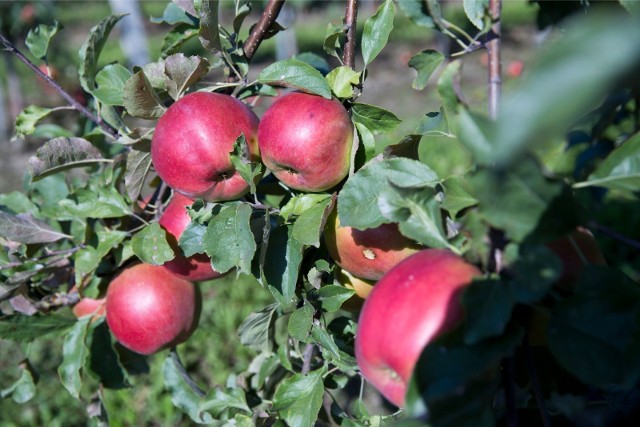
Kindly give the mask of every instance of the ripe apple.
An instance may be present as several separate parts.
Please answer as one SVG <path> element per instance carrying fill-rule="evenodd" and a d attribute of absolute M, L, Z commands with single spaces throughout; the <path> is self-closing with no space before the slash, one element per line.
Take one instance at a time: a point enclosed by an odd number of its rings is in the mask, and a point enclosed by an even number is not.
<path fill-rule="evenodd" d="M 361 309 L 365 299 L 367 298 L 374 286 L 376 282 L 357 278 L 347 271 L 339 268 L 337 268 L 335 274 L 338 283 L 347 288 L 354 290 L 355 294 L 350 298 L 344 302 L 341 308 L 350 311 L 358 311 Z"/>
<path fill-rule="evenodd" d="M 337 99 L 329 100 L 319 96 L 304 93 L 294 92 L 279 97 L 265 112 L 261 120 L 258 131 L 258 141 L 263 162 L 281 182 L 294 189 L 311 192 L 324 191 L 338 184 L 348 173 L 350 164 L 353 138 L 353 127 L 348 112 Z"/>
<path fill-rule="evenodd" d="M 577 227 L 572 233 L 567 236 L 557 239 L 547 244 L 547 247 L 553 251 L 561 260 L 563 269 L 559 279 L 559 283 L 575 281 L 579 276 L 583 268 L 588 264 L 601 265 L 606 265 L 606 261 L 600 248 L 592 233 L 587 229 L 583 227 Z"/>
<path fill-rule="evenodd" d="M 149 355 L 171 346 L 181 343 L 188 339 L 197 326 L 199 311 L 199 302 L 196 288 L 194 284 L 173 274 L 163 267 L 144 264 L 135 265 L 124 270 L 109 284 L 106 296 L 106 310 L 107 324 L 118 341 L 127 348 L 140 354 Z"/>
<path fill-rule="evenodd" d="M 471 283 L 474 277 L 480 275 L 480 271 L 460 257 L 448 251 L 439 249 L 424 249 L 401 262 L 388 272 L 375 286 L 366 300 L 360 314 L 355 342 L 356 359 L 362 373 L 389 401 L 400 407 L 404 405 L 406 389 L 416 363 L 424 347 L 441 333 L 451 330 L 463 317 L 463 309 L 459 300 L 463 289 Z"/>
<path fill-rule="evenodd" d="M 72 311 L 74 315 L 78 318 L 89 315 L 93 315 L 91 320 L 94 320 L 102 316 L 104 316 L 106 311 L 105 308 L 106 299 L 104 298 L 97 299 L 89 298 L 82 298 L 78 303 L 73 306 Z"/>
<path fill-rule="evenodd" d="M 190 257 L 186 257 L 178 245 L 178 241 L 191 220 L 186 208 L 194 203 L 192 200 L 178 193 L 174 193 L 172 198 L 162 214 L 158 222 L 167 232 L 168 241 L 176 254 L 174 259 L 167 262 L 162 265 L 173 273 L 178 275 L 188 280 L 195 281 L 207 280 L 219 277 L 221 275 L 212 268 L 210 258 L 205 254 L 196 254 Z"/>
<path fill-rule="evenodd" d="M 324 235 L 325 242 L 330 255 L 341 268 L 360 278 L 371 280 L 379 280 L 384 274 L 401 261 L 419 251 L 421 247 L 413 241 L 403 236 L 398 229 L 397 224 L 383 224 L 375 228 L 360 230 L 350 227 L 340 225 L 336 208 L 327 219 Z"/>
<path fill-rule="evenodd" d="M 237 138 L 243 133 L 247 141 L 251 157 L 255 161 L 259 160 L 258 142 L 256 138 L 259 119 L 248 106 L 231 96 L 214 93 L 197 92 L 186 95 L 170 106 L 157 123 L 151 145 L 152 162 L 160 178 L 175 190 L 193 199 L 200 198 L 209 201 L 233 200 L 248 192 L 250 186 L 235 169 L 231 161 L 230 153 Z"/>

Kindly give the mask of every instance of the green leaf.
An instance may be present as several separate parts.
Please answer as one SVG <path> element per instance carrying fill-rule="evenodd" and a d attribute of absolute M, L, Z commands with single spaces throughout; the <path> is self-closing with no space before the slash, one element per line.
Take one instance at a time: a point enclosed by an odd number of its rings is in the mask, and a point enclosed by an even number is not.
<path fill-rule="evenodd" d="M 412 56 L 408 63 L 409 67 L 414 68 L 418 73 L 417 77 L 413 80 L 412 86 L 414 89 L 421 90 L 425 88 L 429 79 L 433 73 L 444 60 L 445 58 L 443 54 L 435 50 L 428 49 Z"/>
<path fill-rule="evenodd" d="M 432 170 L 420 162 L 405 158 L 391 158 L 380 161 L 370 162 L 362 168 L 347 181 L 339 195 L 338 211 L 341 224 L 359 229 L 373 228 L 390 221 L 381 213 L 378 204 L 378 200 L 382 194 L 390 189 L 391 184 L 404 188 L 435 188 L 438 182 L 438 178 Z"/>
<path fill-rule="evenodd" d="M 319 71 L 306 63 L 296 59 L 290 59 L 276 62 L 268 66 L 262 70 L 257 79 L 259 83 L 288 87 L 292 87 L 302 91 L 323 96 L 324 98 L 331 99 L 331 89 L 328 83 Z"/>
<path fill-rule="evenodd" d="M 458 112 L 458 107 L 461 102 L 457 90 L 458 85 L 461 72 L 462 62 L 459 60 L 455 60 L 446 64 L 439 77 L 437 83 L 437 90 L 442 102 L 443 107 L 446 112 L 450 116 Z"/>
<path fill-rule="evenodd" d="M 332 70 L 326 77 L 327 81 L 336 97 L 344 99 L 345 98 L 351 98 L 353 95 L 353 86 L 359 84 L 361 73 L 353 70 L 347 66 L 341 66 Z"/>
<path fill-rule="evenodd" d="M 202 424 L 211 424 L 214 420 L 210 413 L 204 411 L 201 407 L 202 399 L 190 386 L 182 376 L 171 355 L 164 360 L 162 370 L 165 388 L 170 392 L 172 403 L 190 417 L 195 423 Z"/>
<path fill-rule="evenodd" d="M 293 216 L 300 216 L 306 211 L 323 202 L 332 196 L 327 194 L 317 193 L 302 193 L 304 194 L 299 194 L 291 198 L 287 203 L 280 211 L 280 215 L 287 221 Z"/>
<path fill-rule="evenodd" d="M 93 273 L 103 259 L 110 251 L 121 243 L 127 236 L 126 232 L 105 228 L 96 230 L 97 242 L 96 247 L 90 246 L 77 251 L 74 257 L 76 283 L 81 283 L 84 277 L 89 274 Z"/>
<path fill-rule="evenodd" d="M 331 356 L 335 361 L 339 361 L 341 357 L 340 351 L 333 338 L 329 333 L 318 324 L 314 324 L 311 333 L 313 340 L 319 345 L 322 350 L 326 350 Z"/>
<path fill-rule="evenodd" d="M 447 248 L 457 253 L 461 252 L 456 247 L 449 243 L 446 231 L 443 226 L 443 220 L 440 208 L 440 202 L 436 199 L 437 194 L 434 189 L 424 188 L 417 191 L 413 189 L 404 189 L 392 185 L 380 195 L 378 201 L 378 208 L 384 217 L 390 222 L 398 222 L 400 231 L 404 236 L 413 239 L 426 246 L 437 248 Z"/>
<path fill-rule="evenodd" d="M 607 188 L 636 192 L 640 187 L 640 133 L 638 133 L 612 151 L 606 158 L 588 178 L 586 181 L 580 182 L 574 185 L 574 188 L 581 188 L 589 186 L 599 186 Z"/>
<path fill-rule="evenodd" d="M 0 398 L 4 399 L 11 396 L 15 403 L 21 404 L 30 400 L 35 396 L 36 390 L 36 374 L 28 360 L 26 360 L 20 363 L 21 375 L 19 379 L 12 385 L 8 388 L 0 391 Z"/>
<path fill-rule="evenodd" d="M 65 238 L 71 238 L 72 236 L 63 233 L 53 228 L 45 222 L 34 218 L 29 214 L 25 214 L 13 215 L 0 211 L 0 235 L 8 240 L 28 244 L 53 242 Z"/>
<path fill-rule="evenodd" d="M 386 44 L 393 27 L 395 8 L 392 0 L 386 0 L 378 9 L 374 15 L 365 21 L 361 44 L 362 53 L 365 66 L 371 63 L 382 50 Z"/>
<path fill-rule="evenodd" d="M 279 303 L 285 307 L 289 305 L 294 298 L 300 266 L 303 256 L 304 246 L 293 237 L 293 226 L 289 225 L 275 227 L 270 233 L 267 250 L 268 250 L 268 261 L 264 266 L 264 275 L 270 290 Z"/>
<path fill-rule="evenodd" d="M 357 130 L 359 139 L 363 146 L 365 151 L 365 156 L 367 162 L 377 155 L 374 134 L 364 125 L 360 123 L 354 123 Z"/>
<path fill-rule="evenodd" d="M 301 374 L 296 374 L 280 383 L 273 397 L 273 410 L 279 413 L 282 417 L 289 425 L 299 427 L 312 427 L 317 418 L 318 413 L 322 405 L 324 390 L 322 378 L 327 369 L 324 367 L 309 373 L 305 376 Z"/>
<path fill-rule="evenodd" d="M 63 27 L 59 22 L 55 21 L 53 25 L 40 24 L 36 27 L 30 30 L 26 38 L 25 43 L 31 53 L 36 57 L 43 60 L 47 55 L 50 43 L 52 39 Z"/>
<path fill-rule="evenodd" d="M 147 151 L 139 151 L 132 148 L 127 155 L 125 176 L 124 177 L 125 188 L 127 193 L 131 200 L 136 200 L 140 194 L 145 182 L 146 177 L 151 167 L 151 154 Z"/>
<path fill-rule="evenodd" d="M 186 57 L 182 52 L 166 57 L 164 64 L 165 64 L 166 84 L 167 90 L 170 96 L 175 100 L 179 99 L 183 94 L 187 88 L 198 82 L 202 77 L 206 75 L 209 70 L 209 62 L 204 58 L 197 56 Z"/>
<path fill-rule="evenodd" d="M 401 120 L 391 112 L 379 107 L 371 105 L 359 103 L 354 103 L 352 106 L 352 118 L 354 122 L 362 124 L 370 131 L 374 134 L 378 134 L 390 132 L 396 129 L 401 122 Z"/>
<path fill-rule="evenodd" d="M 270 333 L 278 305 L 279 304 L 271 304 L 260 311 L 251 313 L 241 324 L 238 329 L 241 344 L 260 352 L 270 350 Z"/>
<path fill-rule="evenodd" d="M 35 155 L 30 158 L 27 163 L 27 171 L 28 175 L 32 181 L 36 181 L 50 175 L 73 168 L 86 166 L 102 162 L 111 162 L 110 158 L 105 160 L 99 150 L 88 141 L 82 138 L 68 138 L 63 137 L 50 140 L 36 150 Z"/>
<path fill-rule="evenodd" d="M 640 15 L 640 2 L 639 2 L 635 0 L 619 0 L 621 5 L 630 13 L 633 15 L 638 16 Z"/>
<path fill-rule="evenodd" d="M 92 28 L 88 37 L 81 47 L 79 52 L 80 56 L 79 77 L 82 88 L 87 92 L 91 93 L 96 87 L 95 79 L 99 56 L 106 43 L 110 33 L 113 28 L 117 23 L 121 19 L 126 15 L 120 14 L 118 15 L 112 15 L 104 19 L 97 25 Z"/>
<path fill-rule="evenodd" d="M 83 188 L 79 189 L 74 192 L 71 197 L 59 201 L 58 204 L 62 211 L 68 213 L 62 219 L 91 218 L 116 218 L 131 214 L 130 206 L 124 198 L 115 187 L 107 186 L 108 187 L 100 186 L 101 187 Z"/>
<path fill-rule="evenodd" d="M 182 233 L 179 240 L 179 246 L 183 251 L 185 256 L 189 257 L 198 253 L 204 253 L 204 245 L 203 241 L 207 228 L 205 225 L 201 224 L 194 220 L 192 220 Z"/>
<path fill-rule="evenodd" d="M 29 342 L 46 335 L 51 334 L 61 334 L 76 324 L 76 318 L 67 318 L 52 314 L 46 315 L 38 315 L 30 316 L 16 315 L 0 318 L 0 338 L 18 342 Z"/>
<path fill-rule="evenodd" d="M 471 285 L 465 288 L 462 299 L 466 315 L 464 338 L 465 344 L 474 345 L 487 338 L 499 336 L 504 332 L 516 302 L 513 288 L 508 282 L 495 278 L 488 278 L 474 281 Z"/>
<path fill-rule="evenodd" d="M 447 114 L 443 107 L 441 107 L 439 112 L 431 112 L 422 117 L 416 130 L 416 134 L 424 136 L 442 136 L 452 138 L 456 137 L 451 132 L 451 131 Z"/>
<path fill-rule="evenodd" d="M 327 210 L 332 202 L 331 198 L 327 198 L 311 208 L 303 212 L 296 220 L 293 226 L 293 238 L 304 245 L 319 247 L 320 245 L 320 237 L 326 218 L 328 214 Z"/>
<path fill-rule="evenodd" d="M 489 0 L 464 0 L 463 5 L 464 11 L 471 23 L 479 29 L 482 30 L 484 29 L 489 6 Z"/>
<path fill-rule="evenodd" d="M 235 388 L 224 391 L 219 388 L 215 388 L 209 392 L 205 398 L 203 398 L 200 408 L 201 411 L 211 411 L 214 417 L 219 417 L 232 409 L 236 409 L 244 412 L 248 414 L 252 414 L 252 412 L 248 405 L 244 390 L 240 388 Z"/>
<path fill-rule="evenodd" d="M 482 164 L 492 164 L 492 160 L 494 156 L 493 150 L 495 150 L 493 142 L 495 135 L 495 130 L 494 123 L 487 118 L 471 112 L 461 106 L 458 116 L 459 137 L 461 141 L 473 155 L 476 160 Z"/>
<path fill-rule="evenodd" d="M 557 281 L 561 274 L 563 268 L 561 260 L 549 249 L 545 246 L 541 245 L 520 245 L 517 259 L 510 267 L 512 275 L 511 281 L 514 288 L 514 294 L 518 303 L 533 303 L 542 299 Z"/>
<path fill-rule="evenodd" d="M 83 370 L 85 362 L 89 352 L 86 342 L 91 319 L 91 316 L 85 316 L 77 321 L 71 330 L 65 337 L 63 345 L 63 360 L 58 369 L 58 374 L 63 385 L 71 395 L 77 399 L 80 399 L 80 391 L 82 384 L 81 371 Z"/>
<path fill-rule="evenodd" d="M 233 21 L 233 28 L 235 33 L 239 33 L 245 18 L 252 12 L 252 4 L 248 1 L 236 8 L 236 15 Z"/>
<path fill-rule="evenodd" d="M 288 331 L 290 336 L 299 341 L 305 341 L 311 332 L 313 325 L 313 319 L 315 312 L 315 310 L 312 305 L 305 302 L 303 306 L 294 311 L 289 318 L 288 323 Z"/>
<path fill-rule="evenodd" d="M 144 71 L 140 70 L 127 80 L 124 91 L 123 100 L 124 107 L 131 116 L 146 119 L 155 119 L 160 117 L 166 109 L 146 76 Z"/>
<path fill-rule="evenodd" d="M 213 217 L 208 226 L 203 241 L 205 252 L 210 257 L 213 268 L 220 273 L 224 273 L 236 267 L 239 273 L 250 273 L 252 260 L 256 249 L 256 244 L 250 226 L 252 210 L 250 205 L 240 203 L 235 205 L 225 206 Z"/>
<path fill-rule="evenodd" d="M 165 58 L 170 55 L 179 53 L 185 44 L 195 36 L 199 35 L 199 30 L 188 24 L 183 24 L 175 27 L 166 33 L 162 41 L 160 52 L 160 58 Z"/>
<path fill-rule="evenodd" d="M 112 105 L 123 106 L 123 96 L 126 81 L 131 77 L 131 72 L 126 68 L 119 64 L 109 64 L 99 71 L 95 78 L 95 82 L 98 86 L 92 93 L 98 100 L 107 105 Z"/>
<path fill-rule="evenodd" d="M 325 38 L 323 42 L 323 49 L 326 53 L 335 57 L 339 57 L 336 50 L 339 46 L 339 40 L 344 34 L 344 29 L 342 25 L 337 25 L 332 23 L 328 23 L 326 31 Z"/>
<path fill-rule="evenodd" d="M 173 250 L 167 241 L 166 232 L 157 222 L 152 222 L 132 237 L 132 247 L 134 254 L 142 261 L 154 265 L 161 265 L 168 261 L 174 259 L 175 255 Z"/>
<path fill-rule="evenodd" d="M 257 159 L 253 158 L 250 152 L 248 143 L 243 133 L 241 134 L 234 143 L 233 150 L 231 153 L 231 162 L 242 178 L 249 184 L 251 194 L 256 194 L 256 185 L 263 173 L 263 165 Z"/>
<path fill-rule="evenodd" d="M 33 134 L 36 130 L 36 126 L 38 122 L 56 110 L 54 109 L 45 108 L 34 105 L 30 105 L 20 112 L 16 118 L 15 123 L 15 138 L 24 138 L 29 135 Z"/>
<path fill-rule="evenodd" d="M 564 184 L 546 179 L 543 175 L 538 164 L 533 159 L 527 158 L 514 167 L 507 170 L 501 169 L 481 169 L 470 179 L 474 196 L 479 200 L 479 209 L 482 216 L 488 223 L 506 232 L 510 238 L 518 242 L 522 240 L 537 227 L 539 222 L 554 198 L 561 195 Z"/>
<path fill-rule="evenodd" d="M 200 26 L 199 37 L 202 45 L 206 50 L 215 55 L 222 51 L 222 47 L 220 38 L 218 18 L 218 14 L 219 2 L 214 0 L 201 0 L 199 7 Z"/>
<path fill-rule="evenodd" d="M 468 186 L 466 178 L 459 176 L 454 176 L 444 181 L 443 185 L 444 189 L 444 199 L 442 204 L 442 208 L 449 212 L 454 219 L 459 212 L 478 203 L 477 199 L 473 197 Z"/>
<path fill-rule="evenodd" d="M 434 22 L 426 8 L 426 3 L 422 0 L 403 0 L 398 2 L 398 6 L 409 19 L 418 25 L 425 28 L 435 28 Z"/>
<path fill-rule="evenodd" d="M 198 21 L 197 18 L 189 14 L 175 3 L 173 2 L 169 2 L 166 7 L 163 13 L 162 17 L 158 18 L 151 17 L 150 20 L 151 22 L 159 24 L 164 23 L 171 25 L 181 24 L 198 25 Z"/>
<path fill-rule="evenodd" d="M 352 290 L 339 285 L 326 285 L 319 288 L 318 294 L 322 309 L 327 312 L 335 312 L 341 307 L 344 302 L 353 296 L 355 292 Z"/>
<path fill-rule="evenodd" d="M 638 286 L 617 270 L 594 266 L 587 266 L 577 284 L 574 294 L 555 305 L 552 311 L 548 327 L 547 337 L 550 350 L 563 367 L 582 381 L 599 387 L 628 389 L 636 385 L 640 376 L 640 368 L 637 362 L 640 355 L 638 340 L 640 336 L 640 327 L 638 320 L 640 313 L 640 292 Z"/>
<path fill-rule="evenodd" d="M 121 365 L 118 354 L 114 348 L 114 344 L 107 323 L 103 320 L 96 325 L 95 321 L 91 335 L 90 358 L 89 369 L 98 376 L 102 385 L 109 389 L 121 389 L 130 386 L 127 373 L 123 366 Z"/>
<path fill-rule="evenodd" d="M 26 195 L 24 193 L 17 191 L 12 192 L 3 194 L 0 194 L 0 206 L 5 207 L 14 213 L 19 214 L 23 213 L 36 214 L 39 210 L 38 206 Z"/>

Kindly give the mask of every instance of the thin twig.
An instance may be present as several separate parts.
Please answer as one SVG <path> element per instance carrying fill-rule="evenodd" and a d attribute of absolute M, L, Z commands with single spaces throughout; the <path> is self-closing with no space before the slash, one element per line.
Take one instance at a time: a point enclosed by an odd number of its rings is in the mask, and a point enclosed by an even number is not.
<path fill-rule="evenodd" d="M 640 249 L 640 242 L 625 236 L 618 232 L 598 223 L 594 221 L 590 221 L 589 226 L 598 230 L 612 238 L 622 242 L 636 249 Z"/>
<path fill-rule="evenodd" d="M 243 48 L 247 61 L 250 62 L 261 43 L 267 33 L 269 28 L 276 20 L 284 3 L 285 0 L 269 0 L 264 11 L 254 29 L 244 43 Z"/>
<path fill-rule="evenodd" d="M 182 378 L 193 391 L 200 397 L 204 397 L 206 394 L 194 381 L 189 375 L 186 370 L 180 359 L 175 347 L 173 347 L 170 352 L 170 356 L 174 363 L 174 364 Z"/>
<path fill-rule="evenodd" d="M 501 28 L 500 17 L 502 4 L 502 0 L 489 0 L 489 9 L 493 22 L 492 31 L 497 36 L 486 44 L 488 53 L 488 69 L 489 73 L 488 92 L 489 116 L 494 120 L 498 117 L 502 83 L 501 72 Z"/>
<path fill-rule="evenodd" d="M 41 261 L 55 257 L 57 257 L 56 262 L 60 260 L 68 257 L 79 250 L 85 247 L 85 245 L 80 245 L 68 249 L 53 251 L 48 252 L 43 255 L 39 257 L 20 261 L 11 262 L 4 264 L 0 266 L 0 270 L 8 269 L 20 266 L 28 262 L 36 262 Z"/>
<path fill-rule="evenodd" d="M 119 134 L 117 130 L 107 123 L 103 121 L 100 117 L 94 114 L 76 100 L 67 92 L 54 80 L 41 70 L 15 47 L 3 34 L 0 34 L 0 41 L 5 47 L 7 51 L 13 54 L 22 62 L 26 65 L 49 85 L 57 91 L 71 106 L 100 127 L 103 131 L 114 139 L 117 139 Z"/>
<path fill-rule="evenodd" d="M 344 64 L 352 69 L 355 69 L 355 59 L 356 37 L 356 29 L 358 5 L 357 0 L 347 0 L 347 8 L 346 8 L 344 25 L 346 38 L 343 56 L 343 60 Z"/>
<path fill-rule="evenodd" d="M 551 422 L 547 411 L 546 404 L 542 391 L 537 370 L 532 357 L 528 336 L 525 336 L 523 343 L 523 349 L 525 362 L 532 384 L 534 394 L 542 420 L 543 427 L 551 427 Z"/>
<path fill-rule="evenodd" d="M 315 346 L 311 343 L 307 343 L 303 352 L 303 364 L 302 369 L 301 371 L 302 375 L 307 375 L 309 373 L 311 366 L 311 362 L 313 355 Z"/>

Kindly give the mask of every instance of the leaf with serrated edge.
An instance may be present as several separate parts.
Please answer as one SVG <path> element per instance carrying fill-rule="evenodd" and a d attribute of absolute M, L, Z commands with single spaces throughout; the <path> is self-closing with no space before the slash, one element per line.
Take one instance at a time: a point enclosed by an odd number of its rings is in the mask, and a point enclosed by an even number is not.
<path fill-rule="evenodd" d="M 215 55 L 222 50 L 219 30 L 218 17 L 219 2 L 211 0 L 204 0 L 200 2 L 199 12 L 200 24 L 200 35 L 199 37 L 202 45 L 206 50 Z"/>
<path fill-rule="evenodd" d="M 168 261 L 174 259 L 175 255 L 173 250 L 169 244 L 166 237 L 166 231 L 157 222 L 153 222 L 134 235 L 132 239 L 132 247 L 134 254 L 142 261 L 154 265 L 161 265 Z"/>
<path fill-rule="evenodd" d="M 66 331 L 75 325 L 75 319 L 49 314 L 47 315 L 37 315 L 31 316 L 15 315 L 4 318 L 0 320 L 0 338 L 18 342 L 29 342 L 46 335 L 53 334 L 60 334 Z"/>
<path fill-rule="evenodd" d="M 485 17 L 487 14 L 489 6 L 489 0 L 463 0 L 463 6 L 465 13 L 474 26 L 481 30 L 484 28 L 485 21 Z"/>
<path fill-rule="evenodd" d="M 91 316 L 85 316 L 78 320 L 72 329 L 65 337 L 63 345 L 63 360 L 58 369 L 58 374 L 63 385 L 72 396 L 78 399 L 82 383 L 81 372 L 83 370 L 85 361 L 89 353 L 88 347 L 85 342 L 86 341 L 91 319 Z"/>
<path fill-rule="evenodd" d="M 56 110 L 54 109 L 45 108 L 34 105 L 30 105 L 20 112 L 16 118 L 15 123 L 15 138 L 23 138 L 34 133 L 36 130 L 37 123 L 51 113 Z"/>
<path fill-rule="evenodd" d="M 295 88 L 302 91 L 323 96 L 324 98 L 331 99 L 331 90 L 329 84 L 319 71 L 306 63 L 296 59 L 289 59 L 276 62 L 266 67 L 258 76 L 257 81 L 261 83 Z"/>
<path fill-rule="evenodd" d="M 392 0 L 385 0 L 385 2 L 381 5 L 373 16 L 365 21 L 361 44 L 361 48 L 365 66 L 372 62 L 382 50 L 386 44 L 393 27 L 393 23 L 395 11 L 394 5 Z"/>
<path fill-rule="evenodd" d="M 269 342 L 270 340 L 269 333 L 274 316 L 279 304 L 271 304 L 260 311 L 251 313 L 241 324 L 238 329 L 238 333 L 242 344 L 257 351 L 264 351 L 270 348 Z"/>
<path fill-rule="evenodd" d="M 277 388 L 273 398 L 273 405 L 272 409 L 280 414 L 289 425 L 299 427 L 312 427 L 317 418 L 317 414 L 322 406 L 324 391 L 324 387 L 322 379 L 326 371 L 326 366 L 310 372 L 306 375 L 296 374 L 282 381 Z"/>
<path fill-rule="evenodd" d="M 155 119 L 160 117 L 166 110 L 151 84 L 142 69 L 136 73 L 126 82 L 123 98 L 124 107 L 131 116 L 146 119 Z"/>
<path fill-rule="evenodd" d="M 95 88 L 95 82 L 96 68 L 98 63 L 98 59 L 111 31 L 118 21 L 127 15 L 120 14 L 118 15 L 112 15 L 104 19 L 90 30 L 90 35 L 80 48 L 80 56 L 79 77 L 81 85 L 85 91 L 91 93 Z"/>
<path fill-rule="evenodd" d="M 211 414 L 202 410 L 200 406 L 202 401 L 200 397 L 184 379 L 171 356 L 168 356 L 163 363 L 162 371 L 165 388 L 170 392 L 172 403 L 186 414 L 195 422 L 199 424 L 211 424 L 213 421 Z"/>
<path fill-rule="evenodd" d="M 119 64 L 109 64 L 98 72 L 95 79 L 97 87 L 92 93 L 95 96 L 102 102 L 107 105 L 123 106 L 123 95 L 126 82 L 131 76 L 131 72 L 126 68 Z"/>
<path fill-rule="evenodd" d="M 299 271 L 303 256 L 304 246 L 293 237 L 293 226 L 289 225 L 284 225 L 271 230 L 268 243 L 268 259 L 264 266 L 264 275 L 270 290 L 279 303 L 284 306 L 288 306 L 294 298 Z"/>
<path fill-rule="evenodd" d="M 390 132 L 396 129 L 398 125 L 402 122 L 396 115 L 391 112 L 380 107 L 361 103 L 354 103 L 352 106 L 352 115 L 354 122 L 359 123 L 365 126 L 374 134 L 378 134 Z"/>
<path fill-rule="evenodd" d="M 306 340 L 310 333 L 313 325 L 313 318 L 315 311 L 313 307 L 309 303 L 305 303 L 304 305 L 293 312 L 289 318 L 288 323 L 288 331 L 291 337 L 297 340 L 302 341 Z"/>
<path fill-rule="evenodd" d="M 29 214 L 13 215 L 0 211 L 0 236 L 1 236 L 11 241 L 29 244 L 38 243 L 44 243 L 53 242 L 65 238 L 71 238 L 73 237 L 56 230 L 43 221 L 34 218 Z"/>
<path fill-rule="evenodd" d="M 40 59 L 44 59 L 47 55 L 50 43 L 52 39 L 63 27 L 59 22 L 55 21 L 53 25 L 40 24 L 36 27 L 30 30 L 26 37 L 25 44 L 34 56 Z"/>
<path fill-rule="evenodd" d="M 183 53 L 179 53 L 170 56 L 165 59 L 165 65 L 166 85 L 169 95 L 175 100 L 181 97 L 185 90 L 201 79 L 209 71 L 209 64 L 206 59 L 198 56 L 194 56 L 186 57 Z"/>
<path fill-rule="evenodd" d="M 332 202 L 330 198 L 328 198 L 302 213 L 296 220 L 293 227 L 293 237 L 302 244 L 317 247 L 320 245 L 320 236 L 328 214 L 327 209 Z"/>
<path fill-rule="evenodd" d="M 250 226 L 250 221 L 252 210 L 250 206 L 243 203 L 231 205 L 225 206 L 211 219 L 203 240 L 205 252 L 211 259 L 212 265 L 217 272 L 224 273 L 234 268 L 238 268 L 238 273 L 251 273 L 251 262 L 257 247 Z"/>
<path fill-rule="evenodd" d="M 111 162 L 111 159 L 104 159 L 100 151 L 85 139 L 73 137 L 72 138 L 60 137 L 48 141 L 37 150 L 34 156 L 29 159 L 27 163 L 27 171 L 32 180 L 35 181 L 55 173 L 68 169 L 76 167 L 80 167 L 102 162 Z"/>
<path fill-rule="evenodd" d="M 124 175 L 125 188 L 131 200 L 136 200 L 140 194 L 146 178 L 151 166 L 151 157 L 149 152 L 135 150 L 131 150 L 127 156 L 125 177 Z"/>
<path fill-rule="evenodd" d="M 444 55 L 435 50 L 429 49 L 421 52 L 411 57 L 408 63 L 409 67 L 414 68 L 418 73 L 417 77 L 413 80 L 412 86 L 414 89 L 421 90 L 425 88 L 430 77 L 437 68 L 445 59 Z"/>
<path fill-rule="evenodd" d="M 357 85 L 360 80 L 361 73 L 353 70 L 347 66 L 342 66 L 334 69 L 326 76 L 326 78 L 334 94 L 339 98 L 351 98 L 353 95 L 353 85 Z"/>

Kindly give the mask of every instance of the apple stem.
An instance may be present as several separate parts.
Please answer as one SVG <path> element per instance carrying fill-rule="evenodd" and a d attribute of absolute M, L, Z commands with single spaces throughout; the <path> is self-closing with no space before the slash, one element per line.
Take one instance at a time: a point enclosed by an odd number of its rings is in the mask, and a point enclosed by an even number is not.
<path fill-rule="evenodd" d="M 259 46 L 266 35 L 270 26 L 275 22 L 284 4 L 284 0 L 269 0 L 257 24 L 245 42 L 243 48 L 247 61 L 250 62 Z"/>
<path fill-rule="evenodd" d="M 13 54 L 22 62 L 62 96 L 72 107 L 101 128 L 104 132 L 115 140 L 118 139 L 119 133 L 116 129 L 104 121 L 99 116 L 95 115 L 63 89 L 59 84 L 40 69 L 12 44 L 10 40 L 0 33 L 0 41 L 5 47 L 7 51 Z"/>
<path fill-rule="evenodd" d="M 523 350 L 526 367 L 530 377 L 532 384 L 533 391 L 542 420 L 543 427 L 551 427 L 551 421 L 550 421 L 546 406 L 546 402 L 543 395 L 539 378 L 532 354 L 528 336 L 525 336 L 523 343 Z"/>
<path fill-rule="evenodd" d="M 355 70 L 355 59 L 356 37 L 356 28 L 358 5 L 357 0 L 347 0 L 347 6 L 345 14 L 344 26 L 346 39 L 343 56 L 343 64 Z"/>
<path fill-rule="evenodd" d="M 312 343 L 307 343 L 303 352 L 303 364 L 302 369 L 301 371 L 302 375 L 306 375 L 310 372 L 311 364 L 311 360 L 313 356 L 315 346 Z"/>
<path fill-rule="evenodd" d="M 206 394 L 195 382 L 189 375 L 180 358 L 175 347 L 172 347 L 170 351 L 170 356 L 173 362 L 179 373 L 183 379 L 192 390 L 200 397 L 204 397 Z"/>

